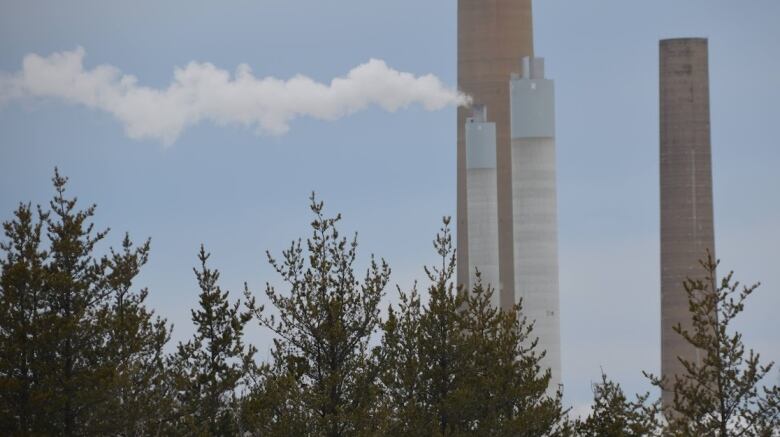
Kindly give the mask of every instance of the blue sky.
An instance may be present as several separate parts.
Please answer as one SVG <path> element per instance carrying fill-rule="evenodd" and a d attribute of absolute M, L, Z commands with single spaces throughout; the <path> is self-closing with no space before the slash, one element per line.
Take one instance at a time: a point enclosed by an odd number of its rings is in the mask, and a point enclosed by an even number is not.
<path fill-rule="evenodd" d="M 769 359 L 780 360 L 780 273 L 777 268 L 780 214 L 780 152 L 776 132 L 780 94 L 780 3 L 773 1 L 547 1 L 534 2 L 536 53 L 546 58 L 547 73 L 556 83 L 563 373 L 567 403 L 584 405 L 602 368 L 631 391 L 648 389 L 640 370 L 659 371 L 658 38 L 701 35 L 709 38 L 717 256 L 745 282 L 763 282 L 739 324 L 747 342 Z M 174 339 L 190 336 L 189 308 L 197 303 L 197 288 L 191 271 L 199 243 L 205 243 L 226 287 L 238 295 L 245 280 L 261 299 L 264 282 L 277 280 L 265 261 L 264 250 L 279 253 L 291 240 L 308 233 L 307 195 L 314 189 L 330 211 L 344 214 L 343 231 L 359 231 L 361 253 L 386 257 L 393 269 L 393 281 L 406 289 L 435 258 L 430 244 L 443 216 L 455 213 L 455 108 L 427 111 L 418 104 L 393 113 L 374 107 L 334 121 L 296 118 L 285 135 L 258 134 L 253 128 L 204 122 L 187 129 L 168 147 L 155 139 L 130 139 L 120 122 L 107 113 L 52 99 L 26 99 L 0 105 L 0 210 L 5 220 L 19 201 L 45 202 L 51 195 L 49 178 L 55 165 L 71 178 L 70 190 L 85 202 L 98 204 L 96 223 L 113 228 L 109 240 L 116 246 L 125 230 L 137 239 L 152 236 L 152 257 L 138 284 L 151 287 L 150 304 L 176 325 Z M 168 87 L 175 69 L 197 60 L 233 72 L 239 64 L 249 64 L 256 77 L 270 76 L 285 79 L 300 73 L 324 83 L 375 57 L 390 67 L 416 75 L 435 74 L 449 88 L 456 83 L 456 2 L 452 0 L 373 2 L 346 0 L 323 2 L 314 0 L 118 2 L 0 1 L 0 72 L 13 74 L 30 52 L 43 56 L 84 47 L 86 69 L 107 63 L 137 77 L 140 85 L 158 88 Z M 249 333 L 262 350 L 271 341 L 265 331 Z"/>

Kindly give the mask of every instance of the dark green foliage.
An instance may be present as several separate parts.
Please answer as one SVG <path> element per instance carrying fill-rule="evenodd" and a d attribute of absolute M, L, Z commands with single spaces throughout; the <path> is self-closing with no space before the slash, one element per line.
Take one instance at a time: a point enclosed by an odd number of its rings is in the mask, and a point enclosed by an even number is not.
<path fill-rule="evenodd" d="M 64 196 L 65 179 L 55 174 L 56 194 L 49 213 L 22 204 L 6 227 L 0 282 L 0 429 L 4 434 L 121 435 L 376 435 L 537 435 L 552 434 L 563 422 L 559 395 L 545 396 L 550 375 L 540 371 L 529 324 L 514 312 L 505 313 L 490 307 L 490 292 L 478 284 L 471 293 L 459 293 L 452 284 L 455 262 L 448 228 L 435 240 L 443 265 L 425 271 L 432 282 L 428 304 L 423 308 L 416 292 L 401 295 L 400 313 L 391 308 L 386 324 L 380 321 L 380 302 L 391 271 L 385 262 L 372 259 L 362 280 L 355 275 L 356 239 L 341 238 L 336 228 L 339 217 L 325 218 L 322 203 L 311 198 L 313 236 L 307 240 L 305 254 L 300 241 L 293 243 L 281 262 L 268 258 L 290 290 L 282 294 L 268 284 L 266 293 L 276 313 L 270 316 L 247 292 L 246 312 L 218 286 L 219 272 L 207 266 L 208 255 L 201 246 L 196 274 L 200 291 L 199 308 L 191 312 L 197 333 L 167 358 L 162 351 L 169 339 L 169 327 L 144 306 L 148 290 L 133 291 L 133 282 L 149 256 L 149 241 L 136 247 L 126 235 L 119 250 L 100 257 L 94 253 L 107 232 L 95 232 L 88 222 L 95 209 L 77 210 L 75 201 Z M 242 341 L 245 325 L 254 317 L 277 335 L 270 364 L 254 364 L 255 349 Z M 379 345 L 370 347 L 380 326 L 384 334 Z"/>
<path fill-rule="evenodd" d="M 274 362 L 271 366 L 263 365 L 259 377 L 249 393 L 242 400 L 243 421 L 252 436 L 304 436 L 313 434 L 309 427 L 311 415 L 304 400 L 305 392 L 301 388 L 299 383 L 300 373 L 280 362 Z"/>
<path fill-rule="evenodd" d="M 511 311 L 500 311 L 491 304 L 492 289 L 483 290 L 479 279 L 467 297 L 465 310 L 461 315 L 463 322 L 465 362 L 468 366 L 465 376 L 465 390 L 461 396 L 465 404 L 463 416 L 470 420 L 466 423 L 471 435 L 491 435 L 536 436 L 561 434 L 568 424 L 565 418 L 567 412 L 562 409 L 562 392 L 560 387 L 549 388 L 550 371 L 540 369 L 540 362 L 545 352 L 537 353 L 537 340 L 533 335 L 533 326 L 522 314 L 522 303 L 518 303 Z"/>
<path fill-rule="evenodd" d="M 51 212 L 38 211 L 36 220 L 29 205 L 20 205 L 11 221 L 3 224 L 7 241 L 0 247 L 5 255 L 0 282 L 0 361 L 0 423 L 7 434 L 126 435 L 149 432 L 157 423 L 151 409 L 160 410 L 154 392 L 162 375 L 161 356 L 168 334 L 164 321 L 157 319 L 144 306 L 147 291 L 131 291 L 132 281 L 148 258 L 149 242 L 135 249 L 128 236 L 124 238 L 122 252 L 104 256 L 96 256 L 96 245 L 105 238 L 107 231 L 94 232 L 90 219 L 94 213 L 94 205 L 82 210 L 76 209 L 76 200 L 65 197 L 66 179 L 55 170 L 53 181 L 56 193 L 50 204 Z"/>
<path fill-rule="evenodd" d="M 660 435 L 661 426 L 659 401 L 648 403 L 649 393 L 638 395 L 635 401 L 628 400 L 619 384 L 613 382 L 607 378 L 606 374 L 602 373 L 602 382 L 593 385 L 594 403 L 591 414 L 584 420 L 576 424 L 577 435 L 588 437 L 612 436 L 617 437 L 635 437 Z"/>
<path fill-rule="evenodd" d="M 306 242 L 306 254 L 299 239 L 284 252 L 281 263 L 268 254 L 270 262 L 289 289 L 281 294 L 271 285 L 266 286 L 266 295 L 278 314 L 270 315 L 250 300 L 260 323 L 274 332 L 277 337 L 272 351 L 274 363 L 266 373 L 264 382 L 256 393 L 253 404 L 260 409 L 255 412 L 256 433 L 265 435 L 275 430 L 281 434 L 294 431 L 303 435 L 339 436 L 373 434 L 378 428 L 376 408 L 377 392 L 376 383 L 381 363 L 378 350 L 369 349 L 369 341 L 379 325 L 379 304 L 391 271 L 383 260 L 380 264 L 372 257 L 362 281 L 358 279 L 354 270 L 357 242 L 341 237 L 335 226 L 341 217 L 327 218 L 323 215 L 323 204 L 312 196 L 310 207 L 315 216 L 312 225 L 312 235 Z"/>
<path fill-rule="evenodd" d="M 385 435 L 434 436 L 533 436 L 556 435 L 609 436 L 669 435 L 688 436 L 774 436 L 780 429 L 780 388 L 767 382 L 774 363 L 761 365 L 758 354 L 744 349 L 741 335 L 729 329 L 756 286 L 740 287 L 729 274 L 718 283 L 715 274 L 717 263 L 707 257 L 705 279 L 685 281 L 694 328 L 675 330 L 703 353 L 701 362 L 682 361 L 687 373 L 670 382 L 650 376 L 656 386 L 674 392 L 674 404 L 665 411 L 667 423 L 660 423 L 659 403 L 649 403 L 647 393 L 629 402 L 619 385 L 603 377 L 594 388 L 594 409 L 586 419 L 570 424 L 561 405 L 561 387 L 549 387 L 550 374 L 539 367 L 545 351 L 538 351 L 532 324 L 523 317 L 521 303 L 505 312 L 491 306 L 492 289 L 482 286 L 479 274 L 472 290 L 458 290 L 453 281 L 456 260 L 447 220 L 433 243 L 442 263 L 424 270 L 430 283 L 424 300 L 415 287 L 408 293 L 399 290 L 400 302 L 389 307 L 386 321 L 380 320 L 380 303 L 391 272 L 386 263 L 371 257 L 364 276 L 356 276 L 357 241 L 341 237 L 335 226 L 341 217 L 325 218 L 322 203 L 311 197 L 312 234 L 305 244 L 293 242 L 280 261 L 268 256 L 288 290 L 280 292 L 268 283 L 265 292 L 273 308 L 266 312 L 245 288 L 245 309 L 218 286 L 219 272 L 206 266 L 209 256 L 201 246 L 196 274 L 200 291 L 198 308 L 192 311 L 196 334 L 168 357 L 163 353 L 170 336 L 167 324 L 146 307 L 147 289 L 136 290 L 133 283 L 149 256 L 149 240 L 136 247 L 126 235 L 119 250 L 110 249 L 102 256 L 97 248 L 108 232 L 96 232 L 90 222 L 96 207 L 78 210 L 76 200 L 65 197 L 66 180 L 56 172 L 53 180 L 56 193 L 47 211 L 22 203 L 3 227 L 5 236 L 0 245 L 0 435 L 343 436 Z M 270 363 L 255 364 L 256 348 L 243 342 L 244 329 L 254 317 L 275 335 Z"/>
<path fill-rule="evenodd" d="M 127 234 L 123 240 L 121 252 L 112 251 L 108 261 L 111 271 L 107 278 L 108 285 L 111 292 L 110 299 L 98 312 L 98 320 L 103 323 L 107 337 L 105 353 L 114 370 L 113 381 L 106 389 L 110 400 L 94 409 L 100 416 L 114 419 L 112 425 L 104 431 L 108 434 L 115 433 L 128 436 L 151 434 L 163 429 L 170 413 L 170 389 L 167 381 L 164 348 L 170 338 L 170 333 L 165 321 L 156 316 L 144 306 L 148 293 L 147 288 L 136 292 L 131 291 L 132 282 L 148 259 L 149 241 L 135 250 Z"/>
<path fill-rule="evenodd" d="M 382 348 L 385 358 L 381 379 L 383 390 L 388 432 L 397 435 L 409 435 L 414 431 L 432 433 L 435 429 L 435 422 L 430 411 L 425 408 L 428 388 L 421 377 L 421 373 L 432 364 L 421 361 L 419 340 L 422 309 L 419 295 L 414 288 L 410 294 L 399 291 L 400 299 L 397 310 L 390 306 L 387 319 L 383 324 Z"/>
<path fill-rule="evenodd" d="M 39 380 L 45 371 L 38 360 L 41 347 L 39 340 L 46 328 L 42 319 L 46 311 L 46 304 L 43 286 L 45 273 L 44 266 L 47 256 L 41 245 L 41 229 L 46 215 L 40 213 L 37 221 L 29 205 L 20 205 L 13 220 L 4 223 L 6 241 L 0 247 L 5 256 L 0 262 L 2 273 L 0 277 L 0 428 L 14 434 L 25 434 L 48 427 L 43 414 L 47 405 L 46 396 L 47 387 L 40 384 Z"/>
<path fill-rule="evenodd" d="M 222 291 L 218 284 L 219 272 L 207 267 L 208 255 L 202 245 L 199 253 L 200 269 L 194 269 L 200 290 L 198 309 L 191 311 L 196 331 L 192 339 L 185 343 L 180 343 L 171 360 L 172 373 L 176 392 L 176 419 L 173 423 L 176 433 L 182 435 L 213 436 L 236 436 L 241 428 L 238 391 L 247 386 L 255 371 L 253 359 L 256 349 L 243 343 L 243 330 L 252 317 L 250 311 L 240 312 L 240 301 L 230 304 L 227 291 Z"/>
<path fill-rule="evenodd" d="M 106 236 L 106 231 L 93 232 L 93 226 L 86 221 L 94 214 L 94 205 L 82 211 L 75 210 L 76 200 L 64 197 L 65 179 L 56 174 L 54 180 L 57 193 L 50 204 L 52 212 L 45 220 L 50 247 L 48 261 L 45 267 L 44 288 L 46 310 L 41 317 L 47 327 L 38 339 L 41 345 L 37 358 L 46 368 L 38 382 L 50 388 L 48 404 L 52 408 L 47 413 L 52 431 L 68 435 L 82 434 L 84 430 L 93 430 L 96 425 L 87 406 L 108 402 L 108 396 L 103 388 L 110 383 L 112 368 L 106 357 L 106 333 L 98 316 L 110 298 L 111 292 L 108 287 L 109 263 L 106 257 L 93 257 L 94 246 Z"/>
<path fill-rule="evenodd" d="M 731 331 L 731 324 L 737 315 L 743 311 L 746 300 L 759 284 L 746 287 L 732 280 L 733 271 L 718 281 L 716 273 L 718 264 L 709 253 L 701 263 L 705 274 L 703 279 L 687 279 L 684 285 L 688 298 L 693 323 L 690 331 L 678 325 L 674 329 L 702 353 L 701 363 L 680 359 L 685 369 L 684 375 L 679 375 L 671 382 L 649 375 L 654 385 L 674 393 L 673 403 L 665 413 L 669 422 L 667 434 L 683 436 L 736 436 L 740 435 L 767 436 L 777 435 L 780 430 L 780 387 L 774 385 L 763 387 L 762 380 L 769 374 L 774 363 L 761 365 L 758 354 L 751 350 L 746 353 L 741 333 Z"/>
<path fill-rule="evenodd" d="M 462 292 L 454 286 L 455 257 L 448 225 L 449 220 L 445 218 L 445 225 L 433 244 L 441 260 L 441 265 L 425 269 L 430 281 L 428 305 L 423 306 L 416 290 L 406 293 L 399 290 L 400 302 L 398 311 L 391 307 L 384 328 L 382 348 L 387 360 L 382 379 L 389 418 L 388 428 L 391 435 L 550 435 L 563 433 L 567 425 L 561 405 L 561 393 L 548 396 L 549 371 L 543 373 L 538 364 L 543 355 L 535 353 L 536 341 L 532 339 L 532 325 L 519 315 L 521 305 L 508 312 L 501 311 L 490 305 L 492 290 L 483 288 L 479 280 L 471 292 Z"/>

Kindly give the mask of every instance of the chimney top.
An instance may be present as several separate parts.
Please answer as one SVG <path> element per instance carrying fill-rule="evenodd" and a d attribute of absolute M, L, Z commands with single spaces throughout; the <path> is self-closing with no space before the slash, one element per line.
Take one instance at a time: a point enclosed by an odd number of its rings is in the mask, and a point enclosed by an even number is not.
<path fill-rule="evenodd" d="M 487 109 L 486 105 L 482 104 L 474 104 L 471 106 L 472 114 L 470 120 L 472 122 L 487 122 Z"/>
<path fill-rule="evenodd" d="M 522 79 L 544 79 L 544 58 L 523 57 L 522 62 Z"/>

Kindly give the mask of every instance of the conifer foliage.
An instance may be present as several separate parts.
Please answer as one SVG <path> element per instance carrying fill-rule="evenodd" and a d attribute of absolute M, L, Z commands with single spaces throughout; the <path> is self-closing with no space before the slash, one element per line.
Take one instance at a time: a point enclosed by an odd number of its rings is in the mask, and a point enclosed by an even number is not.
<path fill-rule="evenodd" d="M 229 301 L 229 292 L 218 285 L 219 271 L 208 267 L 207 262 L 209 256 L 202 244 L 198 256 L 200 267 L 193 269 L 200 289 L 199 308 L 190 311 L 196 331 L 192 339 L 185 343 L 180 343 L 171 360 L 171 365 L 176 393 L 177 420 L 173 422 L 177 433 L 200 436 L 237 436 L 241 428 L 240 404 L 237 398 L 241 389 L 246 388 L 255 370 L 254 361 L 255 347 L 243 344 L 243 330 L 252 317 L 250 311 L 242 311 L 240 299 L 231 305 Z"/>
<path fill-rule="evenodd" d="M 683 283 L 688 297 L 692 323 L 691 329 L 686 329 L 679 325 L 673 329 L 690 344 L 700 350 L 702 358 L 699 362 L 679 358 L 685 370 L 671 381 L 648 375 L 655 386 L 674 392 L 673 403 L 665 412 L 669 423 L 668 434 L 685 436 L 692 435 L 709 435 L 722 437 L 743 435 L 762 436 L 772 436 L 780 433 L 780 385 L 763 385 L 764 379 L 770 373 L 774 363 L 761 364 L 760 355 L 752 350 L 746 351 L 741 333 L 733 331 L 732 322 L 745 308 L 746 300 L 760 284 L 745 286 L 733 280 L 733 271 L 718 280 L 716 273 L 719 261 L 714 260 L 709 252 L 701 262 L 704 274 L 702 278 L 689 278 Z"/>
<path fill-rule="evenodd" d="M 193 436 L 573 436 L 777 436 L 780 431 L 780 387 L 770 384 L 773 363 L 761 364 L 758 353 L 747 351 L 732 323 L 758 285 L 743 288 L 728 275 L 717 281 L 717 263 L 709 256 L 703 263 L 705 278 L 686 280 L 693 328 L 675 330 L 703 354 L 700 362 L 681 361 L 686 371 L 671 382 L 648 375 L 654 385 L 674 393 L 674 403 L 664 411 L 645 394 L 629 401 L 620 386 L 605 377 L 594 388 L 594 408 L 589 416 L 572 424 L 562 404 L 562 387 L 552 387 L 531 322 L 524 317 L 522 302 L 505 311 L 491 305 L 492 288 L 483 286 L 478 270 L 471 290 L 455 284 L 456 257 L 447 217 L 433 244 L 438 258 L 435 266 L 424 268 L 429 283 L 424 292 L 398 290 L 398 299 L 382 318 L 382 299 L 391 274 L 387 262 L 369 257 L 363 274 L 358 273 L 357 237 L 343 238 L 337 228 L 341 216 L 326 217 L 323 203 L 311 195 L 311 234 L 307 239 L 294 241 L 279 259 L 267 255 L 280 280 L 277 285 L 265 284 L 266 309 L 245 286 L 243 299 L 231 300 L 229 292 L 221 288 L 219 271 L 208 266 L 209 255 L 201 245 L 195 275 L 199 291 L 197 307 L 190 312 L 195 329 L 191 339 L 166 352 L 172 328 L 145 305 L 150 291 L 136 286 L 137 277 L 149 258 L 150 240 L 136 246 L 126 234 L 119 249 L 102 248 L 109 231 L 96 231 L 91 222 L 96 206 L 78 209 L 76 199 L 66 196 L 67 179 L 54 170 L 54 197 L 46 209 L 21 203 L 3 227 L 4 237 L 0 242 L 0 435 Z M 256 348 L 245 340 L 245 332 L 253 321 L 274 339 L 270 360 L 258 363 Z"/>
<path fill-rule="evenodd" d="M 268 254 L 269 262 L 280 276 L 287 291 L 280 291 L 269 283 L 266 288 L 266 296 L 276 312 L 272 314 L 256 304 L 248 292 L 247 297 L 260 324 L 276 334 L 273 351 L 273 368 L 268 371 L 263 386 L 268 392 L 258 394 L 255 404 L 264 407 L 257 414 L 264 420 L 253 420 L 257 425 L 280 430 L 300 430 L 305 423 L 305 435 L 339 436 L 356 435 L 374 435 L 377 431 L 375 408 L 377 395 L 376 384 L 381 363 L 378 350 L 370 348 L 369 343 L 380 322 L 380 302 L 390 275 L 390 268 L 384 260 L 377 261 L 372 255 L 361 281 L 355 271 L 357 252 L 356 236 L 350 239 L 341 236 L 336 226 L 341 216 L 325 217 L 323 203 L 310 196 L 310 208 L 314 216 L 311 235 L 306 241 L 305 252 L 299 239 L 283 252 L 281 262 Z"/>
<path fill-rule="evenodd" d="M 547 393 L 550 374 L 539 366 L 544 353 L 536 353 L 536 340 L 532 334 L 532 324 L 518 315 L 522 307 L 518 305 L 510 311 L 501 311 L 491 305 L 492 289 L 483 287 L 479 279 L 472 290 L 459 289 L 453 282 L 456 263 L 448 218 L 444 218 L 444 225 L 434 241 L 434 247 L 441 261 L 439 265 L 424 269 L 431 283 L 428 289 L 429 299 L 427 305 L 423 305 L 415 288 L 409 293 L 400 292 L 398 311 L 391 307 L 384 328 L 382 348 L 387 361 L 382 380 L 389 417 L 388 431 L 390 435 L 520 435 L 539 436 L 565 433 L 568 427 L 559 392 Z"/>
<path fill-rule="evenodd" d="M 678 325 L 672 328 L 699 352 L 700 360 L 693 361 L 678 357 L 685 370 L 671 379 L 661 378 L 645 373 L 654 386 L 673 394 L 672 403 L 660 408 L 659 401 L 648 403 L 648 394 L 638 396 L 635 402 L 628 401 L 619 386 L 602 375 L 602 383 L 596 386 L 593 412 L 586 420 L 578 422 L 577 429 L 581 435 L 619 435 L 710 436 L 716 437 L 749 436 L 774 437 L 780 435 L 780 386 L 772 384 L 769 377 L 774 363 L 761 364 L 759 354 L 752 350 L 746 351 L 741 334 L 733 329 L 733 321 L 745 308 L 746 301 L 759 285 L 743 286 L 733 280 L 733 271 L 718 280 L 716 273 L 719 264 L 708 251 L 701 263 L 704 274 L 700 277 L 687 278 L 683 284 L 687 294 L 692 323 L 690 330 Z"/>
<path fill-rule="evenodd" d="M 45 372 L 38 356 L 43 352 L 40 340 L 46 329 L 43 319 L 47 311 L 43 282 L 47 255 L 41 244 L 41 231 L 45 215 L 40 212 L 37 220 L 29 204 L 21 204 L 14 214 L 14 219 L 3 224 L 7 241 L 0 246 L 5 256 L 0 262 L 0 343 L 0 428 L 15 433 L 22 434 L 43 429 L 45 425 L 44 412 L 47 387 L 38 382 Z"/>
<path fill-rule="evenodd" d="M 48 212 L 39 207 L 36 215 L 29 204 L 20 205 L 11 220 L 4 223 L 6 241 L 1 244 L 0 279 L 0 425 L 5 434 L 32 435 L 129 435 L 149 433 L 158 425 L 156 411 L 160 410 L 153 393 L 162 377 L 162 346 L 168 339 L 168 327 L 145 306 L 146 290 L 134 291 L 131 287 L 138 270 L 147 260 L 149 241 L 136 248 L 126 235 L 121 252 L 98 256 L 97 245 L 107 236 L 107 231 L 95 231 L 90 221 L 96 206 L 78 210 L 76 198 L 68 198 L 65 192 L 67 180 L 55 170 L 53 181 L 55 192 Z"/>
<path fill-rule="evenodd" d="M 649 394 L 637 395 L 634 401 L 628 399 L 619 384 L 609 380 L 605 373 L 603 373 L 601 382 L 593 385 L 594 403 L 591 412 L 588 417 L 576 424 L 577 435 L 584 437 L 599 437 L 604 436 L 627 437 L 636 437 L 661 435 L 660 406 L 660 401 L 648 402 Z"/>
<path fill-rule="evenodd" d="M 111 272 L 107 279 L 111 293 L 110 300 L 99 312 L 98 317 L 107 330 L 106 353 L 114 370 L 113 381 L 106 388 L 109 400 L 98 409 L 102 417 L 114 418 L 113 425 L 104 430 L 109 433 L 114 431 L 125 436 L 141 436 L 158 432 L 164 428 L 170 407 L 170 402 L 166 362 L 165 347 L 170 339 L 170 329 L 164 320 L 156 316 L 144 305 L 150 291 L 144 288 L 137 292 L 132 290 L 133 279 L 140 273 L 141 267 L 147 262 L 150 248 L 149 240 L 135 249 L 129 237 L 125 234 L 121 251 L 110 250 L 108 261 Z"/>

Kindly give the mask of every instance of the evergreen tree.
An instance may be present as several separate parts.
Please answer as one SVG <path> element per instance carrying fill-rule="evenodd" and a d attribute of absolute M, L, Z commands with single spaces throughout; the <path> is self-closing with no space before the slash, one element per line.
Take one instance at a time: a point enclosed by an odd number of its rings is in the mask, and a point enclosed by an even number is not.
<path fill-rule="evenodd" d="M 388 310 L 387 320 L 382 325 L 383 332 L 382 347 L 385 365 L 381 374 L 382 391 L 383 395 L 382 401 L 386 420 L 385 427 L 389 435 L 411 435 L 415 433 L 432 434 L 436 431 L 436 425 L 426 401 L 428 399 L 425 381 L 421 374 L 431 363 L 423 362 L 420 352 L 421 323 L 422 309 L 420 298 L 415 285 L 408 294 L 398 289 L 400 299 L 397 310 L 391 305 Z"/>
<path fill-rule="evenodd" d="M 298 436 L 315 435 L 311 429 L 311 420 L 312 414 L 304 400 L 307 393 L 301 386 L 299 382 L 302 377 L 301 366 L 295 365 L 301 361 L 292 359 L 287 362 L 281 361 L 261 365 L 258 375 L 250 392 L 242 400 L 243 419 L 250 434 L 260 436 Z"/>
<path fill-rule="evenodd" d="M 191 312 L 196 331 L 192 339 L 185 343 L 179 343 L 177 350 L 171 359 L 171 365 L 177 397 L 177 420 L 173 421 L 173 432 L 182 435 L 211 436 L 235 436 L 242 428 L 238 399 L 239 391 L 246 388 L 254 371 L 253 359 L 256 349 L 243 343 L 243 331 L 253 315 L 248 311 L 240 311 L 240 299 L 230 305 L 228 291 L 224 291 L 218 286 L 219 272 L 206 266 L 209 255 L 201 244 L 199 255 L 200 269 L 194 269 L 200 290 L 198 309 Z"/>
<path fill-rule="evenodd" d="M 397 309 L 389 308 L 387 321 L 383 325 L 382 349 L 388 361 L 382 379 L 389 417 L 388 435 L 456 435 L 463 430 L 460 425 L 464 409 L 457 399 L 457 393 L 462 394 L 468 369 L 463 346 L 465 340 L 460 311 L 464 307 L 466 296 L 456 290 L 452 280 L 455 268 L 455 258 L 452 254 L 449 230 L 446 226 L 436 238 L 434 245 L 441 259 L 441 266 L 426 267 L 425 271 L 430 281 L 427 305 L 423 305 L 415 285 L 408 294 L 399 289 L 400 302 Z"/>
<path fill-rule="evenodd" d="M 445 218 L 444 226 L 434 241 L 434 247 L 441 260 L 440 266 L 425 267 L 425 272 L 431 282 L 428 288 L 429 295 L 428 304 L 421 313 L 417 338 L 419 344 L 418 359 L 423 364 L 420 375 L 423 392 L 422 404 L 428 415 L 429 429 L 421 432 L 432 431 L 439 435 L 451 435 L 460 429 L 458 421 L 463 411 L 456 399 L 455 394 L 463 387 L 465 375 L 468 371 L 463 346 L 464 334 L 459 313 L 465 302 L 466 294 L 458 292 L 452 279 L 455 272 L 455 256 L 448 226 L 449 218 Z"/>
<path fill-rule="evenodd" d="M 70 436 L 94 430 L 99 419 L 93 416 L 91 407 L 108 401 L 109 397 L 105 387 L 111 382 L 113 369 L 106 359 L 105 348 L 107 336 L 97 314 L 110 295 L 106 278 L 110 274 L 107 256 L 93 256 L 96 244 L 105 238 L 107 231 L 93 232 L 94 226 L 86 220 L 94 215 L 95 205 L 80 211 L 76 209 L 76 199 L 65 198 L 66 179 L 55 172 L 54 183 L 56 195 L 50 203 L 51 213 L 46 217 L 47 232 L 50 243 L 49 257 L 46 267 L 44 290 L 47 310 L 42 319 L 49 327 L 39 338 L 42 347 L 38 358 L 46 368 L 40 382 L 48 388 L 48 409 L 51 431 Z"/>
<path fill-rule="evenodd" d="M 617 437 L 635 437 L 660 435 L 661 426 L 659 414 L 660 413 L 659 402 L 648 403 L 649 393 L 637 396 L 635 401 L 628 400 L 619 384 L 608 379 L 606 374 L 602 373 L 602 382 L 593 385 L 594 403 L 592 411 L 586 419 L 577 422 L 576 427 L 577 435 L 588 437 L 612 436 Z"/>
<path fill-rule="evenodd" d="M 114 379 L 110 385 L 111 401 L 100 407 L 97 413 L 108 419 L 107 433 L 128 436 L 137 436 L 155 434 L 162 430 L 172 411 L 171 398 L 172 394 L 168 380 L 164 348 L 170 338 L 170 330 L 165 321 L 146 308 L 144 303 L 149 293 L 145 288 L 137 292 L 132 290 L 132 282 L 148 259 L 150 247 L 149 239 L 139 248 L 133 248 L 129 236 L 125 235 L 120 252 L 111 251 L 109 262 L 111 272 L 107 279 L 109 288 L 112 292 L 110 300 L 104 304 L 98 318 L 104 323 L 108 339 L 106 343 L 106 358 L 114 369 Z"/>
<path fill-rule="evenodd" d="M 709 253 L 701 263 L 705 274 L 703 279 L 687 279 L 684 284 L 688 297 L 692 323 L 691 330 L 678 325 L 674 328 L 685 340 L 701 352 L 702 357 L 700 363 L 679 358 L 685 369 L 682 375 L 678 375 L 671 381 L 648 375 L 654 385 L 674 393 L 673 402 L 666 412 L 668 423 L 666 434 L 684 436 L 772 436 L 780 433 L 780 389 L 777 385 L 761 386 L 764 377 L 769 374 L 774 363 L 761 364 L 758 353 L 750 349 L 747 355 L 740 332 L 731 332 L 731 325 L 736 316 L 743 311 L 747 299 L 759 285 L 741 286 L 739 282 L 733 281 L 733 272 L 729 273 L 718 282 L 716 274 L 718 263 Z"/>
<path fill-rule="evenodd" d="M 151 378 L 161 378 L 162 368 L 139 366 L 148 361 L 149 351 L 159 353 L 168 336 L 164 320 L 154 318 L 144 305 L 147 291 L 131 292 L 131 283 L 148 256 L 149 242 L 136 249 L 128 237 L 124 240 L 122 253 L 111 256 L 97 255 L 96 245 L 105 238 L 107 231 L 97 232 L 89 221 L 94 214 L 94 204 L 83 211 L 76 208 L 77 200 L 65 196 L 67 180 L 55 169 L 53 182 L 56 193 L 50 204 L 51 211 L 45 212 L 38 208 L 38 220 L 34 220 L 30 205 L 20 205 L 13 219 L 4 225 L 7 241 L 0 248 L 5 253 L 0 276 L 0 341 L 3 345 L 0 360 L 0 385 L 9 390 L 2 390 L 0 412 L 2 425 L 9 434 L 27 435 L 53 434 L 70 436 L 75 435 L 127 434 L 148 429 L 145 417 L 130 418 L 135 412 L 126 408 L 116 409 L 116 405 L 134 405 L 133 399 L 145 398 L 147 408 L 153 405 L 147 393 L 155 388 Z M 134 387 L 133 397 L 126 391 L 129 381 L 146 381 L 148 385 Z M 117 299 L 131 304 L 116 305 Z"/>
<path fill-rule="evenodd" d="M 460 395 L 465 428 L 473 431 L 472 435 L 536 436 L 565 434 L 570 429 L 566 418 L 567 412 L 562 407 L 562 390 L 557 386 L 550 396 L 549 384 L 551 376 L 549 368 L 543 371 L 540 364 L 545 352 L 538 352 L 538 339 L 533 336 L 533 325 L 522 313 L 522 302 L 518 302 L 510 311 L 502 311 L 491 304 L 492 289 L 484 289 L 477 271 L 477 281 L 471 292 L 466 294 L 465 310 L 461 314 L 461 328 L 464 334 L 464 360 L 466 368 L 464 389 Z"/>
<path fill-rule="evenodd" d="M 253 413 L 275 430 L 297 430 L 302 435 L 342 436 L 375 434 L 379 426 L 376 407 L 379 364 L 378 350 L 369 348 L 369 341 L 379 325 L 379 304 L 391 271 L 384 261 L 378 263 L 372 256 L 366 273 L 361 282 L 353 269 L 357 254 L 357 239 L 341 238 L 336 226 L 341 217 L 325 218 L 322 205 L 312 193 L 310 207 L 315 216 L 312 222 L 312 235 L 307 241 L 305 255 L 299 239 L 283 252 L 281 263 L 268 254 L 269 261 L 289 288 L 288 293 L 281 293 L 272 285 L 266 285 L 266 295 L 278 314 L 270 315 L 247 294 L 259 322 L 276 334 L 272 353 L 274 362 L 262 385 L 265 392 L 257 391 L 253 405 L 263 408 Z M 257 429 L 257 433 L 267 433 L 269 429 Z"/>
<path fill-rule="evenodd" d="M 455 270 L 455 256 L 448 225 L 449 219 L 445 217 L 444 226 L 434 241 L 434 246 L 441 259 L 440 266 L 424 269 L 430 281 L 428 304 L 423 307 L 416 289 L 407 294 L 400 291 L 399 309 L 390 308 L 388 318 L 384 324 L 383 353 L 388 359 L 382 380 L 388 409 L 390 434 L 417 435 L 551 435 L 568 431 L 559 391 L 553 398 L 546 395 L 550 377 L 549 371 L 542 372 L 539 363 L 543 355 L 535 353 L 536 341 L 532 339 L 532 325 L 519 315 L 521 305 L 505 312 L 493 307 L 490 302 L 493 290 L 483 288 L 478 271 L 475 287 L 469 292 L 457 289 L 452 280 Z"/>
<path fill-rule="evenodd" d="M 43 291 L 44 267 L 47 255 L 41 246 L 41 231 L 45 214 L 40 211 L 37 221 L 29 204 L 20 204 L 13 220 L 5 222 L 3 226 L 7 241 L 0 245 L 5 257 L 0 260 L 0 428 L 9 434 L 26 435 L 44 429 L 46 420 L 42 413 L 46 410 L 45 387 L 41 386 L 40 381 L 44 371 L 38 358 L 40 348 L 39 339 L 46 327 L 41 319 L 46 311 L 46 303 Z"/>

